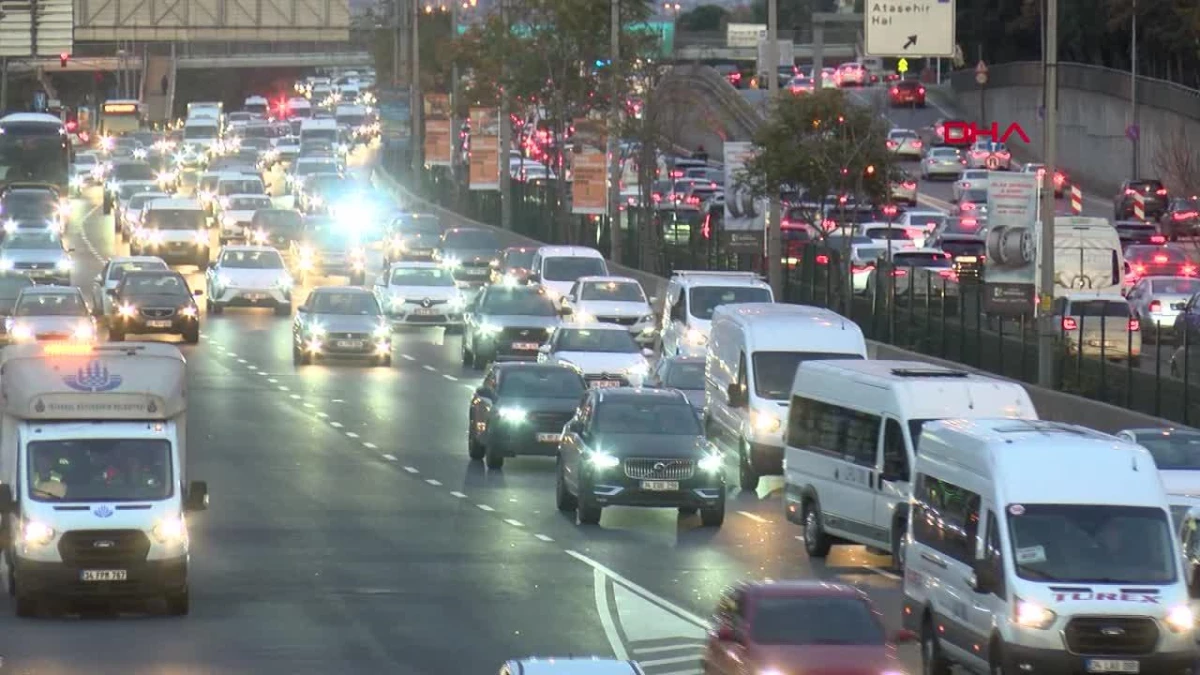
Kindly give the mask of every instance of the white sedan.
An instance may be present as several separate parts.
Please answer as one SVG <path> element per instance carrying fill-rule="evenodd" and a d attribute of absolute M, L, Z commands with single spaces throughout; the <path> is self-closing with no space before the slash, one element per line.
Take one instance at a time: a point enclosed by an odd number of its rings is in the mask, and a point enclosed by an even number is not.
<path fill-rule="evenodd" d="M 223 247 L 216 262 L 206 272 L 207 296 L 207 311 L 212 314 L 221 314 L 226 306 L 261 307 L 272 307 L 278 316 L 291 316 L 291 297 L 294 281 L 288 272 L 282 257 L 273 247 L 240 245 Z"/>
<path fill-rule="evenodd" d="M 100 317 L 108 317 L 113 313 L 111 294 L 116 288 L 127 272 L 136 271 L 159 270 L 169 270 L 166 262 L 160 258 L 151 256 L 122 256 L 109 259 L 100 273 L 96 277 L 94 281 L 92 309 L 95 316 Z"/>
<path fill-rule="evenodd" d="M 538 362 L 567 365 L 578 369 L 591 387 L 641 386 L 649 371 L 650 365 L 647 357 L 653 354 L 650 349 L 640 349 L 624 327 L 612 324 L 592 323 L 563 325 L 556 329 L 549 342 L 539 350 Z"/>
<path fill-rule="evenodd" d="M 221 200 L 220 223 L 220 243 L 243 237 L 244 232 L 251 222 L 256 211 L 274 208 L 271 198 L 265 195 L 243 194 L 235 194 Z"/>
<path fill-rule="evenodd" d="M 460 333 L 464 324 L 466 298 L 455 282 L 451 272 L 437 263 L 427 262 L 400 262 L 392 264 L 377 280 L 375 286 L 385 313 L 393 327 L 406 325 L 419 326 L 443 326 L 451 333 Z"/>
<path fill-rule="evenodd" d="M 953 201 L 958 202 L 962 195 L 966 192 L 972 190 L 987 190 L 990 180 L 989 171 L 984 169 L 967 169 L 963 173 L 960 179 L 954 183 L 953 190 Z"/>
<path fill-rule="evenodd" d="M 655 316 L 641 284 L 633 278 L 605 276 L 589 276 L 578 279 L 561 302 L 564 313 L 572 323 L 606 323 L 624 326 L 639 344 L 647 347 L 654 342 L 654 332 Z"/>

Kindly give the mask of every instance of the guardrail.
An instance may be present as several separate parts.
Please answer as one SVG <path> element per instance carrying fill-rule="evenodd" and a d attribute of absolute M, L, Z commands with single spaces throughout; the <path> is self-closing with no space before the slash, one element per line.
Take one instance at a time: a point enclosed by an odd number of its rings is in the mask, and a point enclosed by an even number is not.
<path fill-rule="evenodd" d="M 1131 80 L 1129 72 L 1104 67 L 1074 63 L 1060 63 L 1058 71 L 1059 87 L 1095 93 L 1128 100 L 1130 96 Z M 1140 105 L 1163 109 L 1190 119 L 1200 119 L 1200 91 L 1161 79 L 1139 77 L 1137 81 L 1137 98 Z M 1041 62 L 1015 62 L 989 66 L 987 89 L 1010 87 L 1043 87 L 1043 68 Z M 982 85 L 976 83 L 973 68 L 952 73 L 950 79 L 955 92 L 978 91 Z"/>
<path fill-rule="evenodd" d="M 661 94 L 658 98 L 668 104 L 676 100 L 676 96 L 682 94 L 693 98 L 698 94 L 707 100 L 715 101 L 721 110 L 730 113 L 739 128 L 731 131 L 731 140 L 734 136 L 742 140 L 749 140 L 763 119 L 763 112 L 754 106 L 718 72 L 710 67 L 698 65 L 675 66 L 660 81 L 657 88 Z"/>
<path fill-rule="evenodd" d="M 728 47 L 727 34 L 722 31 L 677 31 L 674 40 L 675 47 Z M 862 30 L 862 24 L 827 23 L 824 28 L 824 44 L 856 44 L 859 34 Z M 778 31 L 778 39 L 782 41 L 791 41 L 797 44 L 811 44 L 813 40 L 813 33 L 810 26 L 796 31 Z M 756 48 L 752 43 L 749 47 Z"/>

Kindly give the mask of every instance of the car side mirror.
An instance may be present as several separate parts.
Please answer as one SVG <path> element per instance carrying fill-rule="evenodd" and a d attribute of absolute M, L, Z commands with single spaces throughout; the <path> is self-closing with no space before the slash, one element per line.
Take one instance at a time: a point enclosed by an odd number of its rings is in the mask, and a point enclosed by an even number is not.
<path fill-rule="evenodd" d="M 94 278 L 94 282 L 98 285 L 102 285 L 103 283 L 103 276 L 99 274 L 97 274 Z"/>
<path fill-rule="evenodd" d="M 197 290 L 193 290 L 192 295 L 195 297 L 199 297 L 203 296 L 203 290 L 199 289 L 195 289 Z"/>
<path fill-rule="evenodd" d="M 0 484 L 0 513 L 5 514 L 13 513 L 16 509 L 16 501 L 10 485 L 6 484 Z"/>
<path fill-rule="evenodd" d="M 563 317 L 570 316 L 574 314 L 574 309 L 568 305 L 564 304 L 558 308 L 558 314 Z"/>
<path fill-rule="evenodd" d="M 538 351 L 540 354 L 549 355 L 551 352 L 551 346 L 548 344 L 544 344 L 539 346 Z"/>
<path fill-rule="evenodd" d="M 891 642 L 896 645 L 907 644 L 911 644 L 915 643 L 919 640 L 919 636 L 913 631 L 905 629 L 901 629 L 894 632 L 891 637 Z"/>
<path fill-rule="evenodd" d="M 184 501 L 184 510 L 187 512 L 197 512 L 207 510 L 209 502 L 209 495 L 206 482 L 202 481 L 192 481 L 188 486 Z"/>
<path fill-rule="evenodd" d="M 732 628 L 728 626 L 722 626 L 717 629 L 716 637 L 719 642 L 738 643 L 742 642 L 740 635 Z"/>
<path fill-rule="evenodd" d="M 727 388 L 726 393 L 727 393 L 728 403 L 731 407 L 738 408 L 742 407 L 744 404 L 743 400 L 742 389 L 738 383 L 730 383 Z"/>
<path fill-rule="evenodd" d="M 650 358 L 654 356 L 654 351 L 649 348 L 644 348 L 640 351 L 642 355 L 647 358 Z"/>
<path fill-rule="evenodd" d="M 480 387 L 475 390 L 474 395 L 475 397 L 479 398 L 492 399 L 492 392 L 488 388 L 484 387 Z"/>
<path fill-rule="evenodd" d="M 108 296 L 112 297 L 116 297 L 117 293 L 117 289 L 115 288 L 111 288 L 113 289 L 106 289 L 105 292 Z"/>

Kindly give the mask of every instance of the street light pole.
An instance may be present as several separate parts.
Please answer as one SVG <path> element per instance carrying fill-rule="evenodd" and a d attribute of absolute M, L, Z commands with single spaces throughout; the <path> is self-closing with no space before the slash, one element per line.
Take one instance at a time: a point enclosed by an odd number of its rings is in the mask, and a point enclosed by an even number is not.
<path fill-rule="evenodd" d="M 781 298 L 783 293 L 782 243 L 781 218 L 780 185 L 767 185 L 770 191 L 766 233 L 767 237 L 766 246 L 768 278 L 774 294 L 777 298 Z M 773 103 L 778 93 L 779 83 L 778 0 L 768 0 L 767 69 L 768 92 L 769 100 Z"/>
<path fill-rule="evenodd" d="M 507 73 L 507 60 L 502 64 L 503 74 L 500 85 L 499 132 L 499 159 L 500 220 L 502 229 L 512 229 L 512 205 L 510 158 L 512 139 L 512 123 L 510 115 L 510 108 Z M 508 18 L 507 4 L 508 0 L 500 0 L 501 21 L 505 31 L 506 39 L 510 37 L 511 29 Z"/>
<path fill-rule="evenodd" d="M 609 119 L 607 132 L 608 174 L 608 212 L 610 243 L 610 259 L 615 263 L 620 263 L 622 258 L 621 241 L 620 214 L 619 129 L 621 98 L 620 37 L 621 26 L 620 11 L 620 0 L 610 0 L 610 46 L 611 52 L 610 65 L 611 86 Z"/>
<path fill-rule="evenodd" d="M 1139 168 L 1140 140 L 1137 85 L 1138 81 L 1138 32 L 1137 23 L 1138 13 L 1137 0 L 1132 0 L 1131 47 L 1130 114 L 1130 129 L 1128 133 L 1131 143 L 1131 168 L 1130 179 L 1138 179 L 1140 174 Z"/>
<path fill-rule="evenodd" d="M 1043 141 L 1043 153 L 1045 168 L 1041 193 L 1042 205 L 1041 209 L 1042 229 L 1039 245 L 1041 264 L 1040 275 L 1039 320 L 1041 327 L 1039 334 L 1038 375 L 1038 385 L 1052 389 L 1054 385 L 1054 368 L 1057 345 L 1057 337 L 1050 310 L 1052 305 L 1055 289 L 1054 243 L 1054 223 L 1056 215 L 1054 180 L 1057 170 L 1058 69 L 1058 0 L 1048 0 L 1045 20 L 1046 32 L 1046 48 L 1044 56 L 1045 126 Z"/>
<path fill-rule="evenodd" d="M 459 173 L 463 168 L 461 121 L 458 116 L 461 94 L 460 87 L 459 66 L 456 58 L 452 56 L 451 70 L 450 105 L 450 129 L 452 145 L 451 174 L 455 188 L 454 197 L 457 203 L 461 196 L 460 187 Z M 450 12 L 451 40 L 456 40 L 458 36 L 459 10 L 461 0 L 451 0 Z"/>
<path fill-rule="evenodd" d="M 413 127 L 411 136 L 412 142 L 411 148 L 413 180 L 417 180 L 423 167 L 424 117 L 424 111 L 423 98 L 420 85 L 420 47 L 419 36 L 420 0 L 411 0 L 412 10 L 411 42 L 412 50 L 410 84 L 411 99 L 410 108 Z"/>

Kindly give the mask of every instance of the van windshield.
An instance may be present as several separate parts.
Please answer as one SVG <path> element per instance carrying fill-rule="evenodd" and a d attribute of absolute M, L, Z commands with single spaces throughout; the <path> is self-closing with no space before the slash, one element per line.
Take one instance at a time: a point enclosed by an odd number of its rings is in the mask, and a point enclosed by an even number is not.
<path fill-rule="evenodd" d="M 169 443 L 158 439 L 80 439 L 76 440 L 34 441 L 29 443 L 28 487 L 30 496 L 36 501 L 98 502 L 161 500 L 172 496 L 172 474 Z"/>
<path fill-rule="evenodd" d="M 771 302 L 772 298 L 769 289 L 751 286 L 732 286 L 726 287 L 710 286 L 693 288 L 690 293 L 689 304 L 689 311 L 693 317 L 704 320 L 711 320 L 715 309 L 721 305 L 766 302 Z M 789 378 L 788 388 L 791 382 Z"/>
<path fill-rule="evenodd" d="M 1176 581 L 1177 571 L 1171 529 L 1165 510 L 1161 508 L 1088 504 L 1014 504 L 1006 508 L 1012 542 L 1014 567 L 1020 577 L 1031 581 L 1082 584 L 1167 584 Z"/>
<path fill-rule="evenodd" d="M 862 355 L 849 353 L 809 352 L 755 352 L 752 358 L 754 371 L 755 391 L 758 397 L 771 400 L 785 401 L 789 397 L 797 369 L 804 361 L 831 360 L 862 360 Z"/>

